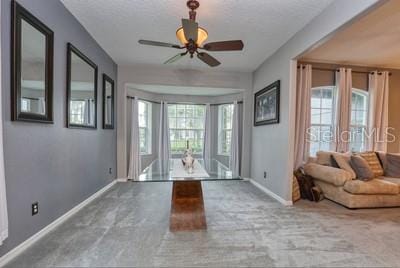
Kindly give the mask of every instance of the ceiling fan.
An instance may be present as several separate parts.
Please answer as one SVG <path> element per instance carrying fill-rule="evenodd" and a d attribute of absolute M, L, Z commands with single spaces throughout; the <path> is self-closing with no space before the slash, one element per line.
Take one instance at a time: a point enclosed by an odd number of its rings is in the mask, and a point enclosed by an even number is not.
<path fill-rule="evenodd" d="M 244 46 L 242 40 L 237 40 L 214 42 L 203 44 L 203 42 L 207 39 L 208 35 L 207 31 L 203 28 L 199 27 L 196 21 L 196 10 L 200 5 L 197 0 L 187 0 L 187 7 L 190 9 L 189 14 L 189 19 L 182 19 L 182 26 L 176 32 L 176 36 L 182 45 L 180 45 L 162 42 L 146 40 L 139 40 L 139 44 L 181 49 L 185 49 L 185 52 L 179 53 L 171 58 L 164 62 L 164 64 L 169 64 L 175 62 L 184 56 L 189 54 L 192 59 L 195 54 L 202 61 L 212 67 L 220 65 L 220 62 L 209 54 L 200 50 L 211 51 L 235 51 L 242 50 Z"/>

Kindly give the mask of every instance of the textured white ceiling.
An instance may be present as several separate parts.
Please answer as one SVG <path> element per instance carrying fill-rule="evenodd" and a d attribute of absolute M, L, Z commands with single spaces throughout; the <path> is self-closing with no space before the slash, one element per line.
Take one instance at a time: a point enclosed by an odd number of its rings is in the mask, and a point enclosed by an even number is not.
<path fill-rule="evenodd" d="M 134 84 L 128 84 L 129 87 L 133 89 L 137 89 L 149 92 L 160 94 L 184 95 L 205 96 L 219 96 L 232 94 L 239 93 L 245 91 L 241 89 L 222 88 L 200 87 L 188 87 L 160 85 L 156 85 Z"/>
<path fill-rule="evenodd" d="M 230 71 L 253 71 L 266 59 L 333 1 L 331 0 L 199 0 L 201 6 L 198 10 L 197 20 L 200 26 L 207 29 L 209 34 L 208 42 L 228 40 L 243 39 L 245 47 L 243 52 L 218 52 L 210 53 L 223 63 L 216 69 Z M 181 18 L 188 18 L 188 11 L 185 0 L 61 0 L 64 4 L 98 42 L 118 64 L 128 65 L 133 64 L 153 64 L 158 65 L 179 52 L 175 49 L 144 46 L 137 43 L 138 39 L 145 39 L 176 43 L 175 31 L 180 25 Z M 210 68 L 197 59 L 186 57 L 173 65 L 189 68 Z"/>
<path fill-rule="evenodd" d="M 338 33 L 324 44 L 304 55 L 302 59 L 308 61 L 330 62 L 334 63 L 347 64 L 393 68 L 400 68 L 400 0 L 391 0 L 342 31 Z"/>

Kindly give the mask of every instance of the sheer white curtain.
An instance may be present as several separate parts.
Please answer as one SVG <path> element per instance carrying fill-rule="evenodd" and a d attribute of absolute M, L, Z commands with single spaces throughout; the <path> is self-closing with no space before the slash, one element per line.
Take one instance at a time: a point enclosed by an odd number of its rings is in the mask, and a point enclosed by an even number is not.
<path fill-rule="evenodd" d="M 369 132 L 370 136 L 368 142 L 369 151 L 370 150 L 387 152 L 387 139 L 388 117 L 389 89 L 389 73 L 385 71 L 380 74 L 376 71 L 369 75 L 369 95 L 370 99 L 369 120 Z"/>
<path fill-rule="evenodd" d="M 204 162 L 206 166 L 210 164 L 211 154 L 211 131 L 212 133 L 211 127 L 212 129 L 211 122 L 211 108 L 210 104 L 206 104 L 205 116 L 204 127 L 204 135 L 203 152 L 203 156 Z"/>
<path fill-rule="evenodd" d="M 231 140 L 230 161 L 230 167 L 232 171 L 233 171 L 235 175 L 239 175 L 240 164 L 239 147 L 239 106 L 237 101 L 235 101 L 234 104 L 232 120 L 232 131 Z"/>
<path fill-rule="evenodd" d="M 128 178 L 130 180 L 137 180 L 141 172 L 141 168 L 140 147 L 140 140 L 138 114 L 138 100 L 136 97 L 132 99 L 131 112 L 131 128 L 130 151 L 129 163 Z"/>
<path fill-rule="evenodd" d="M 352 69 L 340 68 L 336 75 L 336 79 L 337 97 L 338 95 L 336 112 L 337 110 L 336 120 L 337 124 L 335 132 L 336 150 L 338 152 L 346 152 L 349 150 L 350 132 L 351 105 L 352 91 Z"/>
<path fill-rule="evenodd" d="M 7 211 L 6 188 L 5 179 L 4 162 L 3 139 L 3 127 L 2 106 L 2 102 L 1 98 L 2 94 L 2 87 L 1 74 L 2 72 L 1 67 L 1 63 L 0 65 L 0 246 L 8 236 L 8 215 Z M 0 45 L 0 62 L 1 62 L 1 43 Z M 0 8 L 0 20 L 1 18 L 1 6 Z"/>
<path fill-rule="evenodd" d="M 309 145 L 307 131 L 310 127 L 311 109 L 311 99 L 312 77 L 312 65 L 300 65 L 300 68 L 298 72 L 297 81 L 296 106 L 295 138 L 295 169 L 301 167 L 307 160 L 309 152 Z"/>
<path fill-rule="evenodd" d="M 160 164 L 160 168 L 163 172 L 167 172 L 168 170 L 169 164 L 169 160 L 171 156 L 170 149 L 170 136 L 169 131 L 168 110 L 168 103 L 163 101 L 162 101 L 160 105 L 160 117 L 159 138 L 159 145 L 158 156 Z"/>

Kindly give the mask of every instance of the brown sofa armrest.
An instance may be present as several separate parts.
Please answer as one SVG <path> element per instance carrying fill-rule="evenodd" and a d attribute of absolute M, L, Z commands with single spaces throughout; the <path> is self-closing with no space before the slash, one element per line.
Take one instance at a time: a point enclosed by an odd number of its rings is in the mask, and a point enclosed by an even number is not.
<path fill-rule="evenodd" d="M 332 184 L 336 186 L 342 186 L 344 185 L 346 181 L 348 181 L 352 180 L 352 174 L 348 171 L 337 168 L 326 166 L 321 165 L 313 163 L 309 163 L 304 166 L 304 170 L 306 174 L 314 178 L 314 179 L 323 181 Z"/>

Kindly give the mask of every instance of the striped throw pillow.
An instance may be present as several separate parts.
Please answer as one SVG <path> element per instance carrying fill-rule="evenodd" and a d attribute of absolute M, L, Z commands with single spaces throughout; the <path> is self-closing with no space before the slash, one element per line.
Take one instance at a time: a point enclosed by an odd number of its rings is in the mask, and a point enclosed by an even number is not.
<path fill-rule="evenodd" d="M 375 152 L 371 151 L 373 152 L 364 152 L 357 154 L 359 155 L 365 159 L 367 161 L 375 176 L 375 177 L 379 177 L 384 175 L 384 170 Z"/>

